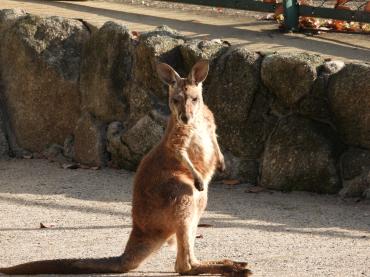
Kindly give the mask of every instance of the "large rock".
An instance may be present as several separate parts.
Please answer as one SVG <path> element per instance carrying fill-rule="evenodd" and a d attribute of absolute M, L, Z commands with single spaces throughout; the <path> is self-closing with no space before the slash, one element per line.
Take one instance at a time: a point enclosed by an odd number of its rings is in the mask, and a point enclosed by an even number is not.
<path fill-rule="evenodd" d="M 338 191 L 341 185 L 336 168 L 336 162 L 338 154 L 341 150 L 341 146 L 335 139 L 335 135 L 331 132 L 329 127 L 323 124 L 319 124 L 299 116 L 290 116 L 282 119 L 275 130 L 271 135 L 266 145 L 262 163 L 262 168 L 261 185 L 268 188 L 280 190 L 303 190 L 324 193 L 334 193 Z"/>
<path fill-rule="evenodd" d="M 370 151 L 358 148 L 351 148 L 341 156 L 341 161 L 340 166 L 342 171 L 341 173 L 343 180 L 343 188 L 340 192 L 341 196 L 357 197 L 362 196 L 366 196 L 367 190 L 370 189 Z"/>
<path fill-rule="evenodd" d="M 137 40 L 133 39 L 134 49 L 134 57 L 133 64 L 132 79 L 124 89 L 124 97 L 127 99 L 128 103 L 130 117 L 128 126 L 133 126 L 139 119 L 148 114 L 151 110 L 156 109 L 164 114 L 168 114 L 167 102 L 167 87 L 161 82 L 156 73 L 155 66 L 158 61 L 166 62 L 175 68 L 180 74 L 184 72 L 180 52 L 178 46 L 184 43 L 185 38 L 181 36 L 176 32 L 165 26 L 157 28 L 153 31 L 141 34 Z"/>
<path fill-rule="evenodd" d="M 5 131 L 5 126 L 3 118 L 3 114 L 0 106 L 0 159 L 7 158 L 9 157 L 9 146 L 7 138 Z M 1 90 L 0 92 L 1 94 Z"/>
<path fill-rule="evenodd" d="M 333 124 L 333 116 L 330 110 L 327 89 L 330 76 L 338 72 L 344 67 L 344 63 L 341 61 L 332 60 L 334 61 L 325 61 L 320 68 L 320 72 L 313 84 L 311 92 L 298 101 L 296 105 L 292 109 L 288 109 L 288 113 L 291 113 L 292 110 L 302 115 L 316 120 Z"/>
<path fill-rule="evenodd" d="M 270 97 L 268 93 L 260 88 L 259 70 L 260 60 L 259 55 L 251 52 L 244 48 L 237 48 L 229 51 L 218 59 L 215 70 L 209 85 L 204 93 L 205 101 L 213 112 L 215 116 L 216 123 L 218 127 L 219 140 L 224 150 L 230 151 L 234 156 L 250 159 L 257 159 L 262 151 L 265 140 L 270 130 L 270 125 L 265 115 L 269 109 Z"/>
<path fill-rule="evenodd" d="M 215 179 L 222 179 L 220 180 L 229 179 L 237 179 L 243 182 L 251 184 L 257 184 L 258 178 L 258 169 L 259 171 L 258 161 L 245 158 L 237 157 L 233 155 L 228 151 L 223 152 L 226 168 L 224 172 L 221 173 L 217 172 L 216 173 Z"/>
<path fill-rule="evenodd" d="M 0 62 L 2 66 L 2 78 L 4 83 L 6 107 L 17 142 L 22 147 L 32 151 L 42 151 L 47 144 L 55 143 L 63 144 L 64 139 L 68 134 L 72 133 L 80 114 L 80 96 L 78 83 L 79 79 L 80 59 L 82 46 L 89 39 L 89 32 L 80 21 L 53 17 L 44 18 L 28 15 L 16 21 L 5 33 L 2 40 Z"/>
<path fill-rule="evenodd" d="M 228 43 L 219 39 L 209 40 L 211 41 L 205 40 L 201 40 L 195 39 L 187 42 L 181 45 L 180 46 L 180 50 L 186 71 L 189 72 L 194 64 L 199 60 L 202 59 L 212 60 L 220 55 L 226 51 L 229 47 Z"/>
<path fill-rule="evenodd" d="M 275 54 L 266 56 L 262 62 L 261 73 L 262 80 L 267 87 L 278 97 L 281 102 L 287 106 L 292 106 L 305 96 L 309 94 L 317 77 L 317 69 L 322 64 L 323 60 L 320 56 L 306 53 L 300 53 L 298 54 Z"/>
<path fill-rule="evenodd" d="M 26 12 L 24 10 L 20 9 L 2 9 L 4 10 L 0 10 L 0 37 L 3 31 L 8 28 L 18 19 L 22 17 L 26 16 Z"/>
<path fill-rule="evenodd" d="M 143 156 L 155 145 L 159 142 L 163 134 L 163 128 L 155 121 L 147 115 L 142 118 L 133 126 L 130 129 L 126 130 L 120 122 L 113 122 L 108 126 L 107 137 L 107 149 L 111 156 L 113 164 L 117 166 L 133 170 L 137 167 Z"/>
<path fill-rule="evenodd" d="M 329 96 L 330 106 L 335 118 L 335 122 L 345 141 L 349 144 L 367 148 L 370 149 L 370 69 L 370 65 L 364 64 L 347 64 L 343 69 L 336 74 L 333 75 L 329 82 L 328 92 Z"/>
<path fill-rule="evenodd" d="M 125 100 L 123 96 L 123 88 L 130 79 L 132 67 L 131 39 L 128 28 L 110 21 L 104 24 L 97 32 L 93 34 L 84 49 L 81 70 L 81 78 L 80 85 L 82 96 L 82 106 L 88 111 L 104 122 L 123 121 L 126 119 L 127 115 Z"/>
<path fill-rule="evenodd" d="M 86 111 L 78 121 L 74 133 L 74 158 L 76 161 L 86 165 L 93 166 L 105 166 L 107 162 L 106 141 L 106 125 L 87 112 Z"/>

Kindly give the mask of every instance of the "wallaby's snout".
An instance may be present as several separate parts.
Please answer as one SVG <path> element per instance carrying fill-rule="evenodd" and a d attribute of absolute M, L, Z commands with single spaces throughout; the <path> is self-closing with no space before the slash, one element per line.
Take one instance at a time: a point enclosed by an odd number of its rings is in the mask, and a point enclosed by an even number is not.
<path fill-rule="evenodd" d="M 189 120 L 189 117 L 185 114 L 184 114 L 180 115 L 180 117 L 181 121 L 185 124 L 187 124 Z"/>

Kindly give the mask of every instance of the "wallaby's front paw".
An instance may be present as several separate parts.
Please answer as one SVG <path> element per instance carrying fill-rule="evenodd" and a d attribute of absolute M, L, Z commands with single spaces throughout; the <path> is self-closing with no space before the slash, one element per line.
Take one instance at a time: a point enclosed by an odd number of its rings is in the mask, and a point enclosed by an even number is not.
<path fill-rule="evenodd" d="M 224 158 L 225 157 L 221 156 L 218 164 L 217 169 L 220 173 L 224 172 L 226 169 L 225 160 L 224 162 Z"/>
<path fill-rule="evenodd" d="M 202 179 L 198 177 L 194 177 L 194 184 L 195 188 L 199 191 L 203 191 L 204 189 L 204 184 Z"/>

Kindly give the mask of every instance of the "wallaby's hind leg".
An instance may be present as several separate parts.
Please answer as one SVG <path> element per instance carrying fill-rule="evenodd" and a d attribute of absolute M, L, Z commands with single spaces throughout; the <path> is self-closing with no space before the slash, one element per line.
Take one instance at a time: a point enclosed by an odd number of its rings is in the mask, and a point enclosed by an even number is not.
<path fill-rule="evenodd" d="M 131 233 L 124 252 L 121 257 L 121 272 L 127 272 L 136 268 L 148 257 L 154 252 L 158 250 L 164 243 L 168 237 L 163 234 L 159 232 L 143 232 L 139 230 L 136 226 L 134 226 Z"/>
<path fill-rule="evenodd" d="M 244 277 L 251 276 L 252 272 L 246 268 L 248 263 L 240 262 L 235 262 L 230 260 L 210 261 L 198 261 L 195 256 L 194 251 L 194 228 L 194 222 L 188 222 L 188 224 L 183 224 L 178 230 L 176 234 L 178 250 L 175 268 L 176 272 L 180 273 L 182 275 L 216 274 L 219 274 L 223 276 L 236 277 Z"/>

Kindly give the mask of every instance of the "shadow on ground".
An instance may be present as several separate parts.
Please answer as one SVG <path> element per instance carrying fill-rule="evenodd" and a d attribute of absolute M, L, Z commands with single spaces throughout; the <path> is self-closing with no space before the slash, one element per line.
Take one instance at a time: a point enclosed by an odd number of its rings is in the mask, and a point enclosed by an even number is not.
<path fill-rule="evenodd" d="M 245 192 L 245 185 L 229 186 L 215 184 L 210 187 L 207 214 L 203 217 L 202 222 L 212 225 L 212 228 L 242 228 L 272 232 L 287 232 L 301 234 L 309 234 L 326 237 L 331 237 L 359 239 L 370 239 L 370 207 L 369 202 L 365 201 L 357 203 L 353 201 L 345 201 L 336 196 L 321 195 L 299 192 L 290 193 L 272 192 L 266 192 L 255 194 Z M 44 207 L 48 209 L 67 210 L 123 217 L 129 217 L 130 213 L 109 209 L 109 204 L 102 207 L 98 205 L 70 204 L 66 205 L 61 202 L 47 201 L 47 195 L 63 195 L 72 198 L 89 201 L 102 201 L 106 204 L 122 202 L 128 205 L 131 201 L 133 174 L 122 170 L 105 169 L 101 170 L 65 170 L 60 168 L 54 163 L 49 163 L 43 160 L 13 160 L 0 162 L 0 202 L 20 205 Z M 126 228 L 130 226 L 83 226 L 77 228 L 93 229 L 118 228 Z M 350 234 L 349 230 L 367 232 L 369 236 Z M 25 194 L 40 195 L 40 198 L 29 199 Z M 0 231 L 13 229 L 9 227 Z"/>

